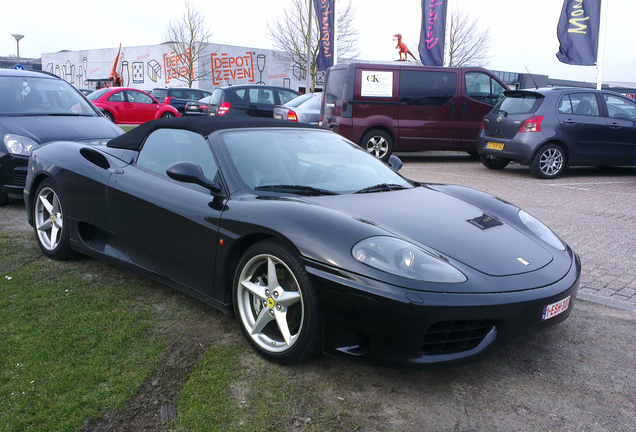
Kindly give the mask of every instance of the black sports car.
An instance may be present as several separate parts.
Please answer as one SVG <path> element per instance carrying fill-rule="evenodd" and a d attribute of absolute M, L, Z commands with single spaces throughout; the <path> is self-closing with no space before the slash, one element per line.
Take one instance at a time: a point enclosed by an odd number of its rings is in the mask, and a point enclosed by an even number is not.
<path fill-rule="evenodd" d="M 31 154 L 25 193 L 27 214 L 43 253 L 58 260 L 78 252 L 115 263 L 182 290 L 227 312 L 233 311 L 248 342 L 261 356 L 284 365 L 306 360 L 320 352 L 381 366 L 404 369 L 464 364 L 486 358 L 511 341 L 560 322 L 570 314 L 579 282 L 581 266 L 577 255 L 546 226 L 519 208 L 485 193 L 459 186 L 418 184 L 397 174 L 401 162 L 395 156 L 389 161 L 394 170 L 339 135 L 317 127 L 274 120 L 195 117 L 150 121 L 100 147 L 70 142 L 41 146 Z"/>

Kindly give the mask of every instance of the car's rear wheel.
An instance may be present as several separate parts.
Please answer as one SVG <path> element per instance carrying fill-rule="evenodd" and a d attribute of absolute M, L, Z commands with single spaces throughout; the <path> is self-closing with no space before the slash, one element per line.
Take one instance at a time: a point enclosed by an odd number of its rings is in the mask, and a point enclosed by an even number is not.
<path fill-rule="evenodd" d="M 168 118 L 175 117 L 174 113 L 168 112 L 167 112 L 163 114 L 162 113 L 161 118 Z"/>
<path fill-rule="evenodd" d="M 480 154 L 480 159 L 483 165 L 488 168 L 494 170 L 500 170 L 504 168 L 509 165 L 510 161 L 509 159 L 501 158 L 496 156 L 490 155 L 486 155 Z"/>
<path fill-rule="evenodd" d="M 269 360 L 281 364 L 291 364 L 307 360 L 318 354 L 320 350 L 321 324 L 317 298 L 307 273 L 298 255 L 279 240 L 265 240 L 250 247 L 241 258 L 234 279 L 234 307 L 238 322 L 244 335 L 249 343 L 260 355 Z"/>
<path fill-rule="evenodd" d="M 54 259 L 61 260 L 69 258 L 74 254 L 70 246 L 67 222 L 67 218 L 63 201 L 59 194 L 57 185 L 51 180 L 47 179 L 42 182 L 37 189 L 35 196 L 35 201 L 33 207 L 33 214 L 34 228 L 38 244 L 43 253 L 49 257 Z"/>
<path fill-rule="evenodd" d="M 387 162 L 392 153 L 394 146 L 393 140 L 387 132 L 379 129 L 375 129 L 370 131 L 363 136 L 361 143 L 362 147 L 377 158 Z"/>
<path fill-rule="evenodd" d="M 103 113 L 105 117 L 109 120 L 114 123 L 114 118 L 113 114 L 112 114 L 108 111 L 104 110 Z"/>
<path fill-rule="evenodd" d="M 531 172 L 536 178 L 547 179 L 555 178 L 561 174 L 565 168 L 567 160 L 565 153 L 562 147 L 555 143 L 546 143 L 537 152 L 530 163 L 529 167 Z"/>

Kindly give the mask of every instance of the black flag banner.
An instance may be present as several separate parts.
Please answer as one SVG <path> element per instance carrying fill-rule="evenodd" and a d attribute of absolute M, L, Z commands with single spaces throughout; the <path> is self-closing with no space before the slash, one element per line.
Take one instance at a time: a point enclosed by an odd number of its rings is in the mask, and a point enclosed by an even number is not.
<path fill-rule="evenodd" d="M 592 66 L 596 64 L 598 47 L 600 19 L 601 0 L 565 0 L 558 25 L 557 30 L 557 34 L 560 44 L 559 52 L 556 54 L 559 61 L 567 64 Z"/>
<path fill-rule="evenodd" d="M 318 71 L 325 71 L 334 64 L 334 5 L 335 0 L 314 0 L 314 4 L 316 12 L 318 25 L 319 26 L 318 30 L 320 35 L 319 50 L 316 62 Z"/>
<path fill-rule="evenodd" d="M 446 19 L 448 0 L 422 0 L 422 24 L 419 47 L 419 53 L 422 64 L 433 66 L 443 66 L 446 25 Z"/>

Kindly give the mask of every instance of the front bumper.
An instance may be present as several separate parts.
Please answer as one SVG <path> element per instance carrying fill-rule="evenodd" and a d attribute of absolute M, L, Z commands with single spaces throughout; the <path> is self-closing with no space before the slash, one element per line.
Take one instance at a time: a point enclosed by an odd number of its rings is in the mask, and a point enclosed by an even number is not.
<path fill-rule="evenodd" d="M 5 154 L 0 159 L 0 189 L 4 192 L 11 198 L 18 199 L 22 199 L 27 175 L 28 156 L 24 156 L 9 154 Z"/>
<path fill-rule="evenodd" d="M 579 284 L 581 270 L 580 259 L 568 248 L 573 263 L 564 278 L 550 285 L 525 291 L 485 294 L 458 294 L 415 291 L 398 287 L 357 275 L 335 274 L 315 266 L 307 266 L 319 299 L 323 321 L 323 351 L 327 354 L 362 363 L 394 369 L 429 369 L 470 364 L 487 358 L 514 340 L 548 328 L 566 319 L 571 312 Z M 544 308 L 569 296 L 571 300 L 568 310 L 542 322 Z"/>

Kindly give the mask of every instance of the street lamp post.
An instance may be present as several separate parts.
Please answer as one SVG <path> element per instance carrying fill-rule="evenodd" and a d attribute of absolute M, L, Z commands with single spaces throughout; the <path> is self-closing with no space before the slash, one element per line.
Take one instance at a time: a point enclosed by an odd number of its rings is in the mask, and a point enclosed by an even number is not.
<path fill-rule="evenodd" d="M 13 34 L 11 35 L 15 38 L 17 45 L 17 63 L 20 64 L 19 43 L 19 42 L 23 37 L 24 39 L 24 35 L 18 34 Z"/>

